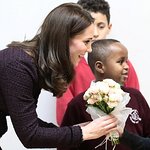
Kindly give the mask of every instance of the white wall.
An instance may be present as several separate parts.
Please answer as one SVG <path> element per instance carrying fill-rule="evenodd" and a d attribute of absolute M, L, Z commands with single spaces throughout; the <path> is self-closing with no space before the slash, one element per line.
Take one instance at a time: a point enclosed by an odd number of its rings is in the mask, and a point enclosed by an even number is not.
<path fill-rule="evenodd" d="M 141 0 L 125 0 L 127 1 L 119 0 L 107 0 L 110 4 L 111 8 L 111 17 L 113 25 L 112 30 L 112 37 L 116 38 L 122 42 L 128 49 L 129 53 L 129 58 L 130 60 L 133 64 L 135 68 L 139 78 L 140 86 L 141 91 L 147 100 L 150 105 L 150 98 L 149 85 L 150 81 L 149 74 L 149 68 L 148 70 L 150 63 L 149 61 L 150 57 L 150 48 L 149 44 L 150 40 L 149 36 L 150 34 L 150 15 L 149 17 L 150 11 L 149 7 L 150 5 L 150 1 L 145 0 L 139 1 Z"/>
<path fill-rule="evenodd" d="M 124 1 L 118 0 L 107 0 L 110 4 L 111 8 L 111 20 L 113 24 L 112 33 L 111 31 L 110 37 L 115 38 L 119 40 L 128 48 L 129 52 L 129 57 L 135 68 L 137 72 L 139 78 L 141 90 L 146 99 L 150 104 L 150 98 L 149 100 L 150 95 L 149 88 L 150 80 L 148 76 L 148 65 L 150 65 L 149 58 L 150 60 L 149 46 L 150 38 L 147 37 L 150 35 L 150 17 L 148 16 L 150 13 L 150 9 L 148 8 L 150 5 L 150 1 L 146 0 L 142 0 L 142 4 L 140 0 L 128 0 Z M 14 1 L 6 0 L 0 0 L 0 49 L 6 48 L 4 47 L 13 40 L 17 40 L 21 41 L 25 38 L 28 39 L 34 36 L 42 22 L 51 9 L 52 9 L 59 4 L 66 2 L 69 2 L 69 0 L 24 0 L 12 0 Z M 55 114 L 56 116 L 55 109 L 55 98 L 50 94 L 48 92 L 42 91 L 39 100 L 38 108 L 37 112 L 42 119 L 49 122 L 51 121 L 56 123 Z M 4 150 L 13 150 L 11 149 L 20 150 L 25 150 L 25 149 L 20 142 L 14 133 L 13 128 L 10 121 L 8 116 L 9 126 L 9 130 L 0 141 L 0 145 L 2 146 Z M 76 2 L 76 0 L 70 0 L 72 2 Z"/>

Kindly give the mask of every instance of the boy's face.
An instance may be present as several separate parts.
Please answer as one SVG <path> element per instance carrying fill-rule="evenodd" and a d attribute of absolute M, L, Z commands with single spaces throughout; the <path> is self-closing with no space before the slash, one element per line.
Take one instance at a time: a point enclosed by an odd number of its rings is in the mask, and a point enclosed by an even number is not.
<path fill-rule="evenodd" d="M 111 26 L 113 25 L 109 24 L 108 23 L 106 15 L 103 14 L 98 12 L 97 13 L 91 12 L 92 17 L 95 19 L 94 23 L 95 27 L 94 32 L 94 36 L 93 40 L 95 41 L 96 40 L 107 38 L 106 37 L 109 33 L 111 29 Z"/>
<path fill-rule="evenodd" d="M 116 43 L 114 44 L 110 47 L 111 49 L 110 55 L 107 57 L 104 63 L 104 74 L 105 78 L 110 78 L 123 85 L 127 79 L 128 77 L 128 71 L 129 67 L 127 63 L 128 56 L 128 52 L 126 48 L 120 43 Z"/>

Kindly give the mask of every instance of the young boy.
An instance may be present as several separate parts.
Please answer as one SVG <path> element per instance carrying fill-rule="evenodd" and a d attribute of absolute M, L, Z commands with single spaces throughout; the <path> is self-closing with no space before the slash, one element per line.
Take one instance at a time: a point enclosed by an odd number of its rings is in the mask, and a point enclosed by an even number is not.
<path fill-rule="evenodd" d="M 75 69 L 76 73 L 74 80 L 72 82 L 66 92 L 67 93 L 64 93 L 62 97 L 58 98 L 56 102 L 56 110 L 57 122 L 59 126 L 61 122 L 67 106 L 68 102 L 70 102 L 72 98 L 73 98 L 77 95 L 85 90 L 89 87 L 91 82 L 94 78 L 94 76 L 92 72 L 85 59 L 83 58 Z M 78 3 L 80 5 L 85 9 L 90 12 L 92 16 L 95 20 L 94 22 L 95 28 L 93 40 L 97 40 L 106 38 L 106 37 L 109 33 L 111 29 L 112 25 L 110 22 L 110 7 L 108 3 L 104 0 L 79 0 Z M 129 69 L 128 74 L 128 78 L 124 84 L 128 87 L 132 87 L 138 89 L 139 89 L 139 84 L 137 76 L 135 71 L 130 61 L 128 61 Z"/>
<path fill-rule="evenodd" d="M 127 62 L 128 56 L 128 52 L 125 46 L 120 43 L 119 41 L 112 39 L 102 39 L 104 40 L 99 40 L 93 43 L 92 46 L 92 51 L 88 56 L 88 62 L 91 69 L 96 78 L 95 81 L 102 81 L 103 79 L 110 78 L 114 80 L 122 85 L 127 81 L 129 68 Z M 150 110 L 148 105 L 145 99 L 141 93 L 140 92 L 140 91 L 132 88 L 122 87 L 122 89 L 126 92 L 130 93 L 131 98 L 127 106 L 132 108 L 133 112 L 129 115 L 128 119 L 127 119 L 125 128 L 132 133 L 139 135 L 143 137 L 147 137 L 150 136 Z M 92 120 L 90 115 L 86 112 L 86 101 L 82 99 L 85 92 L 85 91 L 76 96 L 70 103 L 69 103 L 65 114 L 62 122 L 61 126 L 72 125 L 73 125 L 85 122 L 90 121 Z M 92 150 L 103 141 L 105 137 L 103 137 L 96 140 L 91 140 L 82 142 L 78 147 L 70 149 L 71 150 Z M 129 147 L 122 144 L 120 144 L 116 146 L 115 150 L 131 150 Z M 97 148 L 97 150 L 105 150 L 105 144 Z M 108 141 L 108 149 L 113 149 L 113 148 L 110 141 Z"/>

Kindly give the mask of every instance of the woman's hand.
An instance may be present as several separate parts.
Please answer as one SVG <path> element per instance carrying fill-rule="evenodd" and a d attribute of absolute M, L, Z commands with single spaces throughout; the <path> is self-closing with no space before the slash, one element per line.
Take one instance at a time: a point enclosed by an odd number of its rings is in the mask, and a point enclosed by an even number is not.
<path fill-rule="evenodd" d="M 117 130 L 119 134 L 119 137 L 123 137 L 122 136 L 124 132 L 124 128 L 123 128 L 119 126 L 117 126 Z"/>
<path fill-rule="evenodd" d="M 117 120 L 114 116 L 108 115 L 106 116 L 101 117 L 97 119 L 96 119 L 84 126 L 81 126 L 83 136 L 83 140 L 87 140 L 96 139 L 102 136 L 107 135 L 110 131 L 118 129 L 117 128 Z"/>

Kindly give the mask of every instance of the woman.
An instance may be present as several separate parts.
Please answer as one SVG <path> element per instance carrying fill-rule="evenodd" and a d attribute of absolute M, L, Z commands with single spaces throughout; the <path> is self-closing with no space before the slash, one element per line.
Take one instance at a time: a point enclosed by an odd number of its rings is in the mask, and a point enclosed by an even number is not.
<path fill-rule="evenodd" d="M 7 131 L 6 115 L 9 115 L 12 121 L 16 133 L 23 145 L 28 148 L 39 148 L 62 147 L 72 146 L 80 144 L 84 140 L 95 139 L 108 133 L 112 130 L 116 129 L 117 122 L 115 117 L 108 116 L 98 119 L 83 126 L 78 125 L 70 127 L 64 127 L 58 128 L 53 124 L 44 122 L 37 117 L 36 109 L 37 105 L 38 97 L 42 88 L 53 93 L 54 96 L 61 96 L 66 90 L 68 85 L 74 76 L 74 68 L 78 63 L 85 53 L 91 51 L 91 43 L 94 31 L 93 20 L 89 13 L 82 9 L 79 5 L 71 3 L 67 3 L 59 6 L 52 10 L 45 19 L 37 35 L 31 40 L 20 42 L 13 42 L 9 44 L 7 49 L 0 51 L 0 114 L 1 136 Z"/>

